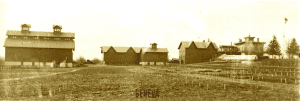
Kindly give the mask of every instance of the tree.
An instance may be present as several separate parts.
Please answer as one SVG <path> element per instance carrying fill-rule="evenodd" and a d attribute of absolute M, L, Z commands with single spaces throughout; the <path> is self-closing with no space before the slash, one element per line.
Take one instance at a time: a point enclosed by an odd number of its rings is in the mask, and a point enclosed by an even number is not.
<path fill-rule="evenodd" d="M 100 59 L 96 58 L 92 59 L 94 60 L 90 60 L 95 64 L 101 64 L 102 62 Z"/>
<path fill-rule="evenodd" d="M 295 38 L 293 38 L 291 42 L 291 43 L 288 44 L 287 48 L 286 53 L 289 54 L 289 58 L 290 60 L 291 56 L 296 55 L 299 53 L 299 45 L 297 43 Z"/>
<path fill-rule="evenodd" d="M 266 51 L 268 54 L 273 56 L 273 60 L 274 58 L 273 54 L 274 55 L 281 55 L 280 44 L 279 44 L 275 35 L 273 35 L 273 40 L 271 40 L 267 48 L 267 51 Z"/>
<path fill-rule="evenodd" d="M 78 56 L 80 57 L 76 59 L 76 62 L 81 63 L 86 63 L 86 59 L 82 56 Z"/>

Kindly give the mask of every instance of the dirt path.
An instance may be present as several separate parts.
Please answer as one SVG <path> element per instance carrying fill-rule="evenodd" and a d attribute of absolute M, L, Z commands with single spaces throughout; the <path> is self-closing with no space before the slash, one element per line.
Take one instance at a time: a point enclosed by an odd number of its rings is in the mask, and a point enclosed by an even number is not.
<path fill-rule="evenodd" d="M 178 75 L 179 74 L 183 76 L 187 76 L 191 77 L 207 79 L 208 80 L 210 79 L 223 81 L 228 82 L 247 84 L 252 84 L 261 86 L 268 87 L 275 89 L 279 88 L 281 89 L 283 88 L 290 91 L 299 91 L 300 94 L 300 85 L 289 84 L 279 83 L 275 83 L 260 81 L 254 81 L 247 79 L 237 79 L 221 77 L 208 75 L 196 74 L 190 74 L 185 72 L 179 71 L 181 72 L 173 73 L 168 73 L 170 74 L 174 74 Z M 133 72 L 137 72 L 150 73 L 155 71 L 156 70 L 168 70 L 166 69 L 165 69 L 157 67 L 152 67 L 146 68 L 138 67 L 140 68 L 127 69 Z M 185 71 L 187 70 L 182 70 Z"/>

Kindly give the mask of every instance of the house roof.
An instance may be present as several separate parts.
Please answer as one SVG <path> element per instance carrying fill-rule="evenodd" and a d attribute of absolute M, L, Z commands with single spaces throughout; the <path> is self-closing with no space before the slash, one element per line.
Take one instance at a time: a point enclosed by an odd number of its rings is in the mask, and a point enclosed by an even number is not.
<path fill-rule="evenodd" d="M 74 40 L 44 40 L 28 39 L 16 39 L 6 38 L 4 45 L 4 47 L 20 47 L 37 48 L 56 48 L 71 49 L 75 49 L 75 44 Z"/>
<path fill-rule="evenodd" d="M 116 52 L 120 52 L 123 53 L 127 52 L 130 47 L 122 47 L 110 46 L 102 46 L 101 49 L 101 53 L 106 52 L 111 48 L 109 47 L 112 47 Z M 136 53 L 140 53 L 140 50 L 143 48 L 141 47 L 132 47 L 132 48 Z"/>
<path fill-rule="evenodd" d="M 31 31 L 28 33 L 21 33 L 21 31 L 13 30 L 8 30 L 6 34 L 8 37 L 8 35 L 15 36 L 33 36 L 48 37 L 62 37 L 75 38 L 75 33 L 69 32 L 61 32 L 61 34 L 53 34 L 53 32 L 36 31 Z"/>
<path fill-rule="evenodd" d="M 218 46 L 213 42 L 201 42 L 187 41 L 182 41 L 179 46 L 178 48 L 179 50 L 181 46 L 186 47 L 186 48 L 190 47 L 191 43 L 194 42 L 197 48 L 208 48 L 209 44 L 212 43 L 212 45 L 216 48 L 214 49 L 218 49 Z"/>
<path fill-rule="evenodd" d="M 142 53 L 151 52 L 165 53 L 168 53 L 169 52 L 167 48 L 158 48 L 154 49 L 150 47 L 144 47 L 146 48 L 142 48 Z"/>
<path fill-rule="evenodd" d="M 25 27 L 26 26 L 30 28 L 31 28 L 31 25 L 29 24 L 21 24 L 21 27 Z"/>
<path fill-rule="evenodd" d="M 253 42 L 253 44 L 265 44 L 267 42 Z M 245 42 L 241 42 L 233 43 L 236 45 L 244 44 L 246 42 L 244 41 Z"/>
<path fill-rule="evenodd" d="M 218 47 L 222 48 L 220 47 L 233 47 L 233 48 L 237 46 L 227 45 L 221 45 Z"/>

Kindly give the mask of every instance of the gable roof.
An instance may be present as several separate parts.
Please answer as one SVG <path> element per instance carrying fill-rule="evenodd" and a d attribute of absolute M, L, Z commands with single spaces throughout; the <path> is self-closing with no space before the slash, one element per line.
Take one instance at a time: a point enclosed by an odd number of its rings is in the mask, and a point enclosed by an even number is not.
<path fill-rule="evenodd" d="M 208 48 L 209 44 L 212 43 L 212 44 L 216 50 L 217 48 L 218 50 L 218 45 L 217 47 L 216 43 L 212 42 L 200 42 L 188 41 L 182 41 L 179 46 L 178 48 L 179 50 L 181 46 L 188 48 L 189 48 L 192 43 L 195 43 L 196 47 L 199 48 L 204 48 L 204 49 Z"/>
<path fill-rule="evenodd" d="M 8 30 L 6 34 L 8 37 L 8 35 L 17 36 L 33 36 L 48 37 L 62 37 L 75 38 L 75 33 L 69 32 L 61 32 L 61 34 L 53 34 L 53 32 L 36 31 L 31 31 L 28 33 L 21 33 L 21 31 L 13 30 Z"/>
<path fill-rule="evenodd" d="M 158 48 L 154 49 L 150 47 L 144 47 L 146 48 L 142 48 L 142 53 L 151 52 L 165 53 L 168 53 L 168 49 L 166 48 Z"/>
<path fill-rule="evenodd" d="M 4 47 L 20 47 L 37 48 L 54 48 L 71 49 L 75 49 L 75 44 L 74 40 L 44 40 L 28 39 L 16 39 L 6 38 L 5 42 L 3 46 Z"/>
<path fill-rule="evenodd" d="M 31 25 L 29 24 L 21 24 L 21 27 L 27 27 L 31 28 Z"/>
<path fill-rule="evenodd" d="M 101 53 L 107 52 L 111 47 L 117 52 L 122 53 L 126 53 L 130 47 L 123 47 L 109 46 L 102 46 L 101 49 Z M 132 47 L 132 48 L 136 53 L 140 53 L 140 50 L 143 48 L 141 47 Z"/>

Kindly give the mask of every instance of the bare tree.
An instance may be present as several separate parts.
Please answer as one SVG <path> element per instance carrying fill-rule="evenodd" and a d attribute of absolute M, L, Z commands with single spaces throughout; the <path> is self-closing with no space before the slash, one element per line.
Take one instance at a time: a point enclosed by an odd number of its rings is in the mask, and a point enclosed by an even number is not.
<path fill-rule="evenodd" d="M 100 59 L 96 58 L 92 59 L 94 60 L 90 60 L 95 64 L 101 64 L 102 62 Z"/>
<path fill-rule="evenodd" d="M 76 62 L 81 63 L 86 63 L 86 59 L 82 56 L 79 56 L 76 60 Z"/>

